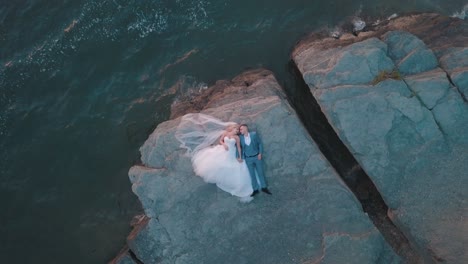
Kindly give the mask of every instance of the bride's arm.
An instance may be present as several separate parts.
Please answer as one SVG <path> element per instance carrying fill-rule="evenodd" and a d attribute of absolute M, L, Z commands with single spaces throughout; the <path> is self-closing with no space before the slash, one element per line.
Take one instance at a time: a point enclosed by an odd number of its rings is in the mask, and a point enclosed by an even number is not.
<path fill-rule="evenodd" d="M 237 158 L 239 162 L 242 162 L 242 155 L 241 151 L 240 140 L 239 136 L 235 136 L 236 144 L 238 152 L 238 156 Z"/>
<path fill-rule="evenodd" d="M 223 132 L 223 133 L 220 138 L 219 141 L 220 144 L 224 146 L 222 147 L 226 148 L 224 149 L 227 150 L 229 149 L 227 145 L 225 144 L 224 139 L 226 132 Z"/>

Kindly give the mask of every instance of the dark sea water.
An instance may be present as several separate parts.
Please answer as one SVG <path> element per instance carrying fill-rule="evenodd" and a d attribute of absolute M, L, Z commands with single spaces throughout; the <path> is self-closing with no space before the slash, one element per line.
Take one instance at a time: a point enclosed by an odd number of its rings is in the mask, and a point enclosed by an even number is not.
<path fill-rule="evenodd" d="M 138 148 L 157 125 L 168 118 L 170 105 L 180 92 L 213 84 L 216 80 L 231 78 L 248 68 L 265 67 L 273 71 L 282 85 L 293 86 L 288 68 L 289 55 L 295 42 L 307 32 L 323 28 L 331 29 L 352 15 L 382 17 L 414 11 L 432 11 L 450 15 L 466 9 L 467 0 L 311 0 L 231 1 L 179 0 L 162 1 L 134 0 L 0 0 L 0 258 L 2 263 L 104 263 L 112 259 L 124 244 L 132 216 L 142 211 L 132 191 L 127 175 L 128 169 L 139 161 Z"/>

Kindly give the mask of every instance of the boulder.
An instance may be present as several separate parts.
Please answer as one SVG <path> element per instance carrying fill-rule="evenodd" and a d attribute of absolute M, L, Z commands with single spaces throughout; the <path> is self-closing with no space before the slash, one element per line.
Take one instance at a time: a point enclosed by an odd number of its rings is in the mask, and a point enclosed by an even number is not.
<path fill-rule="evenodd" d="M 143 263 L 343 263 L 400 263 L 401 261 L 363 211 L 360 203 L 341 180 L 310 137 L 294 111 L 285 99 L 284 94 L 272 73 L 266 70 L 255 70 L 244 73 L 230 81 L 219 82 L 192 101 L 197 103 L 180 102 L 174 106 L 172 119 L 160 124 L 140 149 L 143 164 L 131 168 L 129 174 L 133 191 L 142 203 L 147 219 L 137 226 L 128 239 L 128 246 Z M 235 197 L 219 189 L 215 185 L 206 183 L 194 174 L 190 160 L 174 136 L 182 113 L 199 112 L 227 121 L 234 121 L 247 124 L 261 135 L 263 140 L 266 177 L 273 195 L 259 194 L 249 203 L 242 203 Z"/>
<path fill-rule="evenodd" d="M 467 28 L 467 21 L 430 14 L 420 14 L 397 18 L 375 28 L 366 34 L 350 39 L 339 40 L 313 34 L 299 43 L 293 53 L 293 59 L 310 89 L 334 130 L 375 184 L 389 208 L 388 214 L 424 257 L 426 263 L 468 263 L 468 256 L 466 251 L 468 226 L 467 210 L 468 168 L 468 106 L 466 100 Z M 350 52 L 358 57 L 349 60 Z"/>

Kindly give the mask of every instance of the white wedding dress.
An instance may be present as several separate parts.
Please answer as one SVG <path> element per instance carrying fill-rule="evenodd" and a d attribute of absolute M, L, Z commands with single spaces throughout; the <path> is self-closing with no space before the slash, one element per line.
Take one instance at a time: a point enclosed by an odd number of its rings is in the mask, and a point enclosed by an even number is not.
<path fill-rule="evenodd" d="M 245 162 L 239 163 L 236 157 L 236 140 L 233 138 L 225 137 L 224 140 L 228 147 L 227 151 L 222 144 L 205 148 L 195 153 L 192 159 L 192 163 L 195 173 L 199 176 L 203 178 L 205 182 L 214 183 L 221 189 L 235 196 L 243 198 L 240 200 L 246 202 L 251 200 L 250 194 L 253 192 L 249 172 Z"/>

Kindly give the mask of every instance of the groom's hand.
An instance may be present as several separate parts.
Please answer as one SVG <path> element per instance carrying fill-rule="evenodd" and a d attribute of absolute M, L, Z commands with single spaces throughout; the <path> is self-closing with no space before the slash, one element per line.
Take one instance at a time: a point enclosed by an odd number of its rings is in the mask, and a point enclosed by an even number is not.
<path fill-rule="evenodd" d="M 258 154 L 257 158 L 258 156 L 258 160 L 261 160 L 262 158 L 262 154 Z"/>

